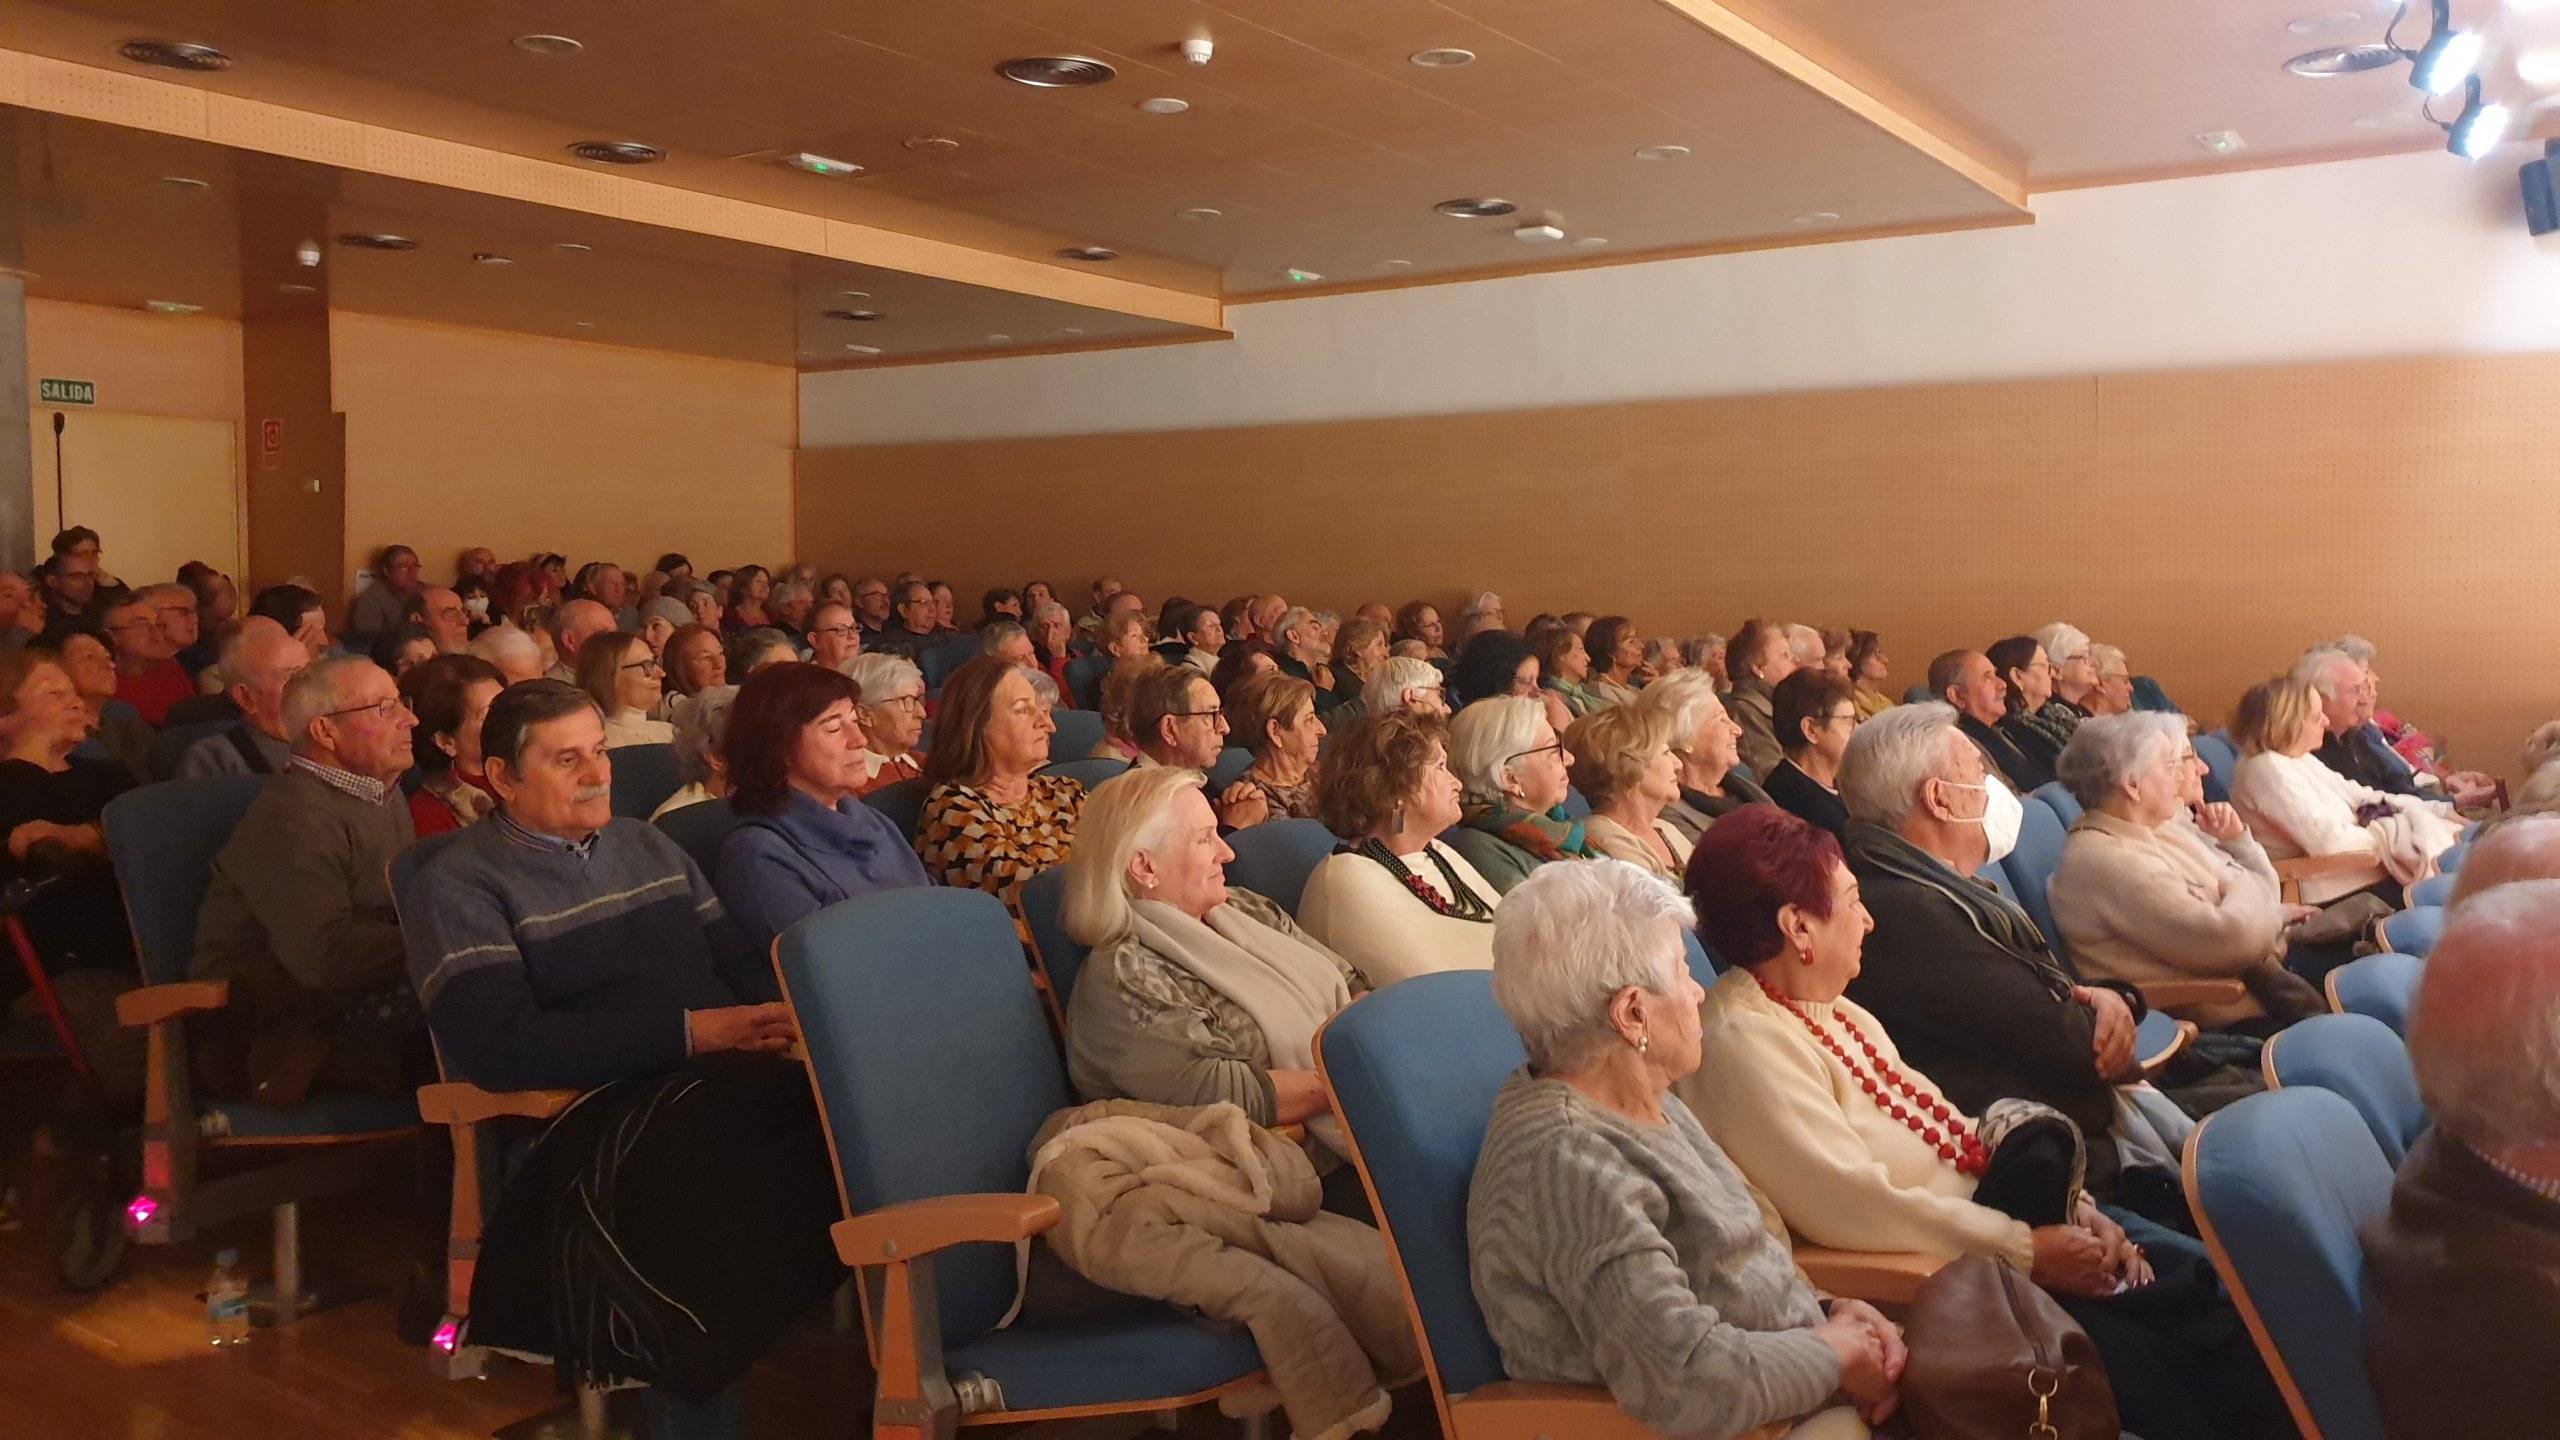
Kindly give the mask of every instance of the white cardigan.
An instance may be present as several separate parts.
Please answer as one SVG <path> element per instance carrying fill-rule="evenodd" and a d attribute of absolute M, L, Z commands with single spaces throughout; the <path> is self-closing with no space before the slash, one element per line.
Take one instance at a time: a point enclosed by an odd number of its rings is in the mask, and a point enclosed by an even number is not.
<path fill-rule="evenodd" d="M 2267 750 L 2241 757 L 2231 785 L 2231 801 L 2269 856 L 2276 860 L 2350 853 L 2371 856 L 2372 865 L 2342 874 L 2311 877 L 2301 882 L 2302 901 L 2321 906 L 2391 876 L 2383 833 L 2355 819 L 2357 807 L 2380 802 L 2412 820 L 2410 839 L 2422 856 L 2420 865 L 2398 867 L 2426 874 L 2434 861 L 2459 835 L 2440 805 L 2412 797 L 2387 794 L 2346 779 L 2309 753 L 2291 756 Z"/>
<path fill-rule="evenodd" d="M 1491 969 L 1493 924 L 1437 914 L 1372 857 L 1340 852 L 1320 862 L 1307 881 L 1295 918 L 1311 936 L 1349 961 L 1376 990 L 1413 975 L 1459 969 Z M 1428 845 L 1477 896 L 1498 905 L 1500 894 L 1457 852 L 1435 840 Z M 1436 867 L 1422 851 L 1400 858 L 1407 870 L 1445 898 L 1452 898 Z"/>

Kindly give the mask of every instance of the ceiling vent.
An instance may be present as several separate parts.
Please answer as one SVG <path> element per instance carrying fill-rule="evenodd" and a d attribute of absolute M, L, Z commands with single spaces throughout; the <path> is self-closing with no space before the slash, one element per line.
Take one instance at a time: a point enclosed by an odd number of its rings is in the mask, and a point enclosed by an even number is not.
<path fill-rule="evenodd" d="M 1486 218 L 1507 215 L 1515 212 L 1518 208 L 1515 203 L 1504 199 L 1489 197 L 1470 197 L 1443 201 L 1432 207 L 1440 214 L 1462 218 Z"/>
<path fill-rule="evenodd" d="M 337 237 L 337 243 L 348 248 L 387 251 L 415 251 L 419 243 L 411 237 L 385 232 L 344 233 Z"/>
<path fill-rule="evenodd" d="M 1074 88 L 1104 84 L 1116 78 L 1115 68 L 1099 60 L 1077 56 L 1040 56 L 1008 60 L 997 67 L 997 73 L 1017 83 L 1038 88 Z"/>
<path fill-rule="evenodd" d="M 598 163 L 621 165 L 641 165 L 655 163 L 665 158 L 665 152 L 657 147 L 634 141 L 605 141 L 589 140 L 567 146 L 570 153 L 581 159 Z"/>
<path fill-rule="evenodd" d="M 127 41 L 118 48 L 123 58 L 136 63 L 199 73 L 225 71 L 234 65 L 232 57 L 217 48 L 201 44 L 145 38 Z"/>

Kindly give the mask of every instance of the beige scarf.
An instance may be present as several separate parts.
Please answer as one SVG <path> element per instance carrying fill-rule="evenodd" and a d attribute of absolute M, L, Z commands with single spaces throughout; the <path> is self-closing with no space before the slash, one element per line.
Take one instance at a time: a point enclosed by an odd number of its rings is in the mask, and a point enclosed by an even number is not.
<path fill-rule="evenodd" d="M 1137 936 L 1149 949 L 1181 966 L 1245 1012 L 1262 1032 L 1273 1068 L 1313 1069 L 1312 1043 L 1317 1030 L 1351 1000 L 1340 962 L 1316 943 L 1255 921 L 1229 905 L 1219 905 L 1201 921 L 1159 901 L 1139 900 L 1133 904 Z M 1345 1145 L 1332 1115 L 1310 1122 L 1309 1130 L 1339 1154 Z"/>

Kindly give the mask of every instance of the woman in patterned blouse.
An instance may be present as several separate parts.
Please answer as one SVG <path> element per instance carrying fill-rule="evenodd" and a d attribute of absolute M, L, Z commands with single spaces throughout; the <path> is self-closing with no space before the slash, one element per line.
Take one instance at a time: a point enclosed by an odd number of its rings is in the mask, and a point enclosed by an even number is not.
<path fill-rule="evenodd" d="M 917 846 L 927 870 L 940 883 L 983 890 L 1000 897 L 1019 919 L 1017 893 L 1023 881 L 1069 858 L 1085 792 L 1072 778 L 1036 773 L 1049 762 L 1054 719 L 1034 693 L 1027 671 L 995 657 L 980 657 L 954 671 L 942 690 L 934 745 L 923 771 L 930 790 L 921 814 Z"/>

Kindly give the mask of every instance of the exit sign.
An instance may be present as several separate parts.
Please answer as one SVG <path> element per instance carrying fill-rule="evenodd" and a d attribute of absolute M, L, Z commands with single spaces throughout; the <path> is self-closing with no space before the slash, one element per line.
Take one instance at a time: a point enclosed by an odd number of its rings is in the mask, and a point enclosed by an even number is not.
<path fill-rule="evenodd" d="M 40 404 L 92 406 L 96 403 L 96 387 L 93 381 L 53 378 L 39 378 L 38 399 Z"/>

